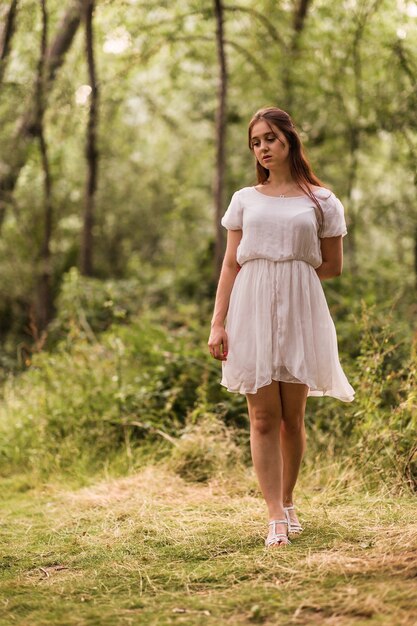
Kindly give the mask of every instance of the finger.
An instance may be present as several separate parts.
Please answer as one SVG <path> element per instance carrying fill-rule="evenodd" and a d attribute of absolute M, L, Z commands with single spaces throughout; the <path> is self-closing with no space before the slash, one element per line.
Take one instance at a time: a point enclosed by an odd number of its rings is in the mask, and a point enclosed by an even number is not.
<path fill-rule="evenodd" d="M 224 346 L 222 343 L 220 350 L 220 356 L 221 360 L 226 360 L 227 352 L 225 352 L 224 347 Z"/>
<path fill-rule="evenodd" d="M 228 352 L 228 339 L 227 335 L 226 335 L 223 340 L 223 351 L 226 355 Z"/>

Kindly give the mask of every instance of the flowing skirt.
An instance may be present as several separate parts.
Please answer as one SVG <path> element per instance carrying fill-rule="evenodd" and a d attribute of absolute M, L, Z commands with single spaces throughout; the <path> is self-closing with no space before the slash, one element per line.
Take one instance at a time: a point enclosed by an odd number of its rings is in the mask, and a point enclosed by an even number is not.
<path fill-rule="evenodd" d="M 222 362 L 222 373 L 221 384 L 231 392 L 245 393 L 256 393 L 259 388 L 269 384 L 272 380 L 306 384 L 309 388 L 308 396 L 331 396 L 346 402 L 353 401 L 355 392 L 348 381 L 339 361 L 336 331 L 320 280 L 315 270 L 309 263 L 299 260 L 273 261 L 263 258 L 257 258 L 244 263 L 237 275 L 231 293 L 225 328 L 228 336 L 228 351 L 227 360 Z"/>

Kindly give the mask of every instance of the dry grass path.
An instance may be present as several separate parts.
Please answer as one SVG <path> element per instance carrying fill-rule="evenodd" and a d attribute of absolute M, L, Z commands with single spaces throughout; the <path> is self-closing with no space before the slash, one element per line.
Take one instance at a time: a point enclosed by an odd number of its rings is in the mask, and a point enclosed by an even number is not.
<path fill-rule="evenodd" d="M 417 625 L 417 539 L 416 498 L 409 494 L 395 496 L 382 489 L 378 494 L 368 494 L 343 466 L 333 466 L 307 471 L 300 485 L 299 512 L 306 530 L 290 547 L 267 551 L 262 545 L 267 528 L 264 508 L 251 472 L 226 480 L 213 480 L 207 484 L 188 483 L 163 466 L 148 467 L 129 477 L 105 480 L 77 490 L 54 483 L 32 488 L 26 479 L 2 480 L 0 624 L 25 626 L 144 625 L 238 625 L 247 624 L 281 625 L 382 626 Z"/>

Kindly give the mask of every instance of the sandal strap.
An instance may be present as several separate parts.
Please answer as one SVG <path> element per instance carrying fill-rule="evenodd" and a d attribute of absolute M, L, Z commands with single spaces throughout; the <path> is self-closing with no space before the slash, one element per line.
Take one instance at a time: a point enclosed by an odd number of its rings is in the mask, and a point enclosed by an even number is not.
<path fill-rule="evenodd" d="M 269 537 L 267 538 L 265 542 L 266 546 L 269 546 L 278 542 L 279 543 L 291 544 L 291 542 L 286 534 L 282 533 L 276 533 Z"/>
<path fill-rule="evenodd" d="M 268 547 L 274 544 L 279 543 L 292 544 L 288 537 L 288 529 L 289 523 L 287 519 L 274 519 L 269 522 L 268 526 L 273 527 L 273 531 L 271 535 L 267 537 L 264 544 Z M 287 525 L 287 533 L 276 533 L 276 524 L 283 524 Z"/>
<path fill-rule="evenodd" d="M 284 512 L 288 521 L 288 532 L 301 532 L 304 530 L 300 523 L 296 521 L 291 520 L 289 513 L 290 510 L 294 510 L 296 508 L 295 505 L 291 505 L 287 507 L 282 507 L 284 508 Z"/>

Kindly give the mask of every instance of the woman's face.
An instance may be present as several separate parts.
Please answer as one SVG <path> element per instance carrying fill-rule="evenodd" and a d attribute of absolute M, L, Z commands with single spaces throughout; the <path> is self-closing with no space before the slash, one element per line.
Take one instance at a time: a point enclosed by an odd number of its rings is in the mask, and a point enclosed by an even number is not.
<path fill-rule="evenodd" d="M 256 122 L 252 128 L 251 137 L 251 145 L 255 155 L 260 164 L 267 169 L 271 169 L 271 165 L 277 165 L 283 162 L 288 158 L 289 150 L 289 146 L 288 141 L 280 129 L 273 124 L 261 119 Z"/>

